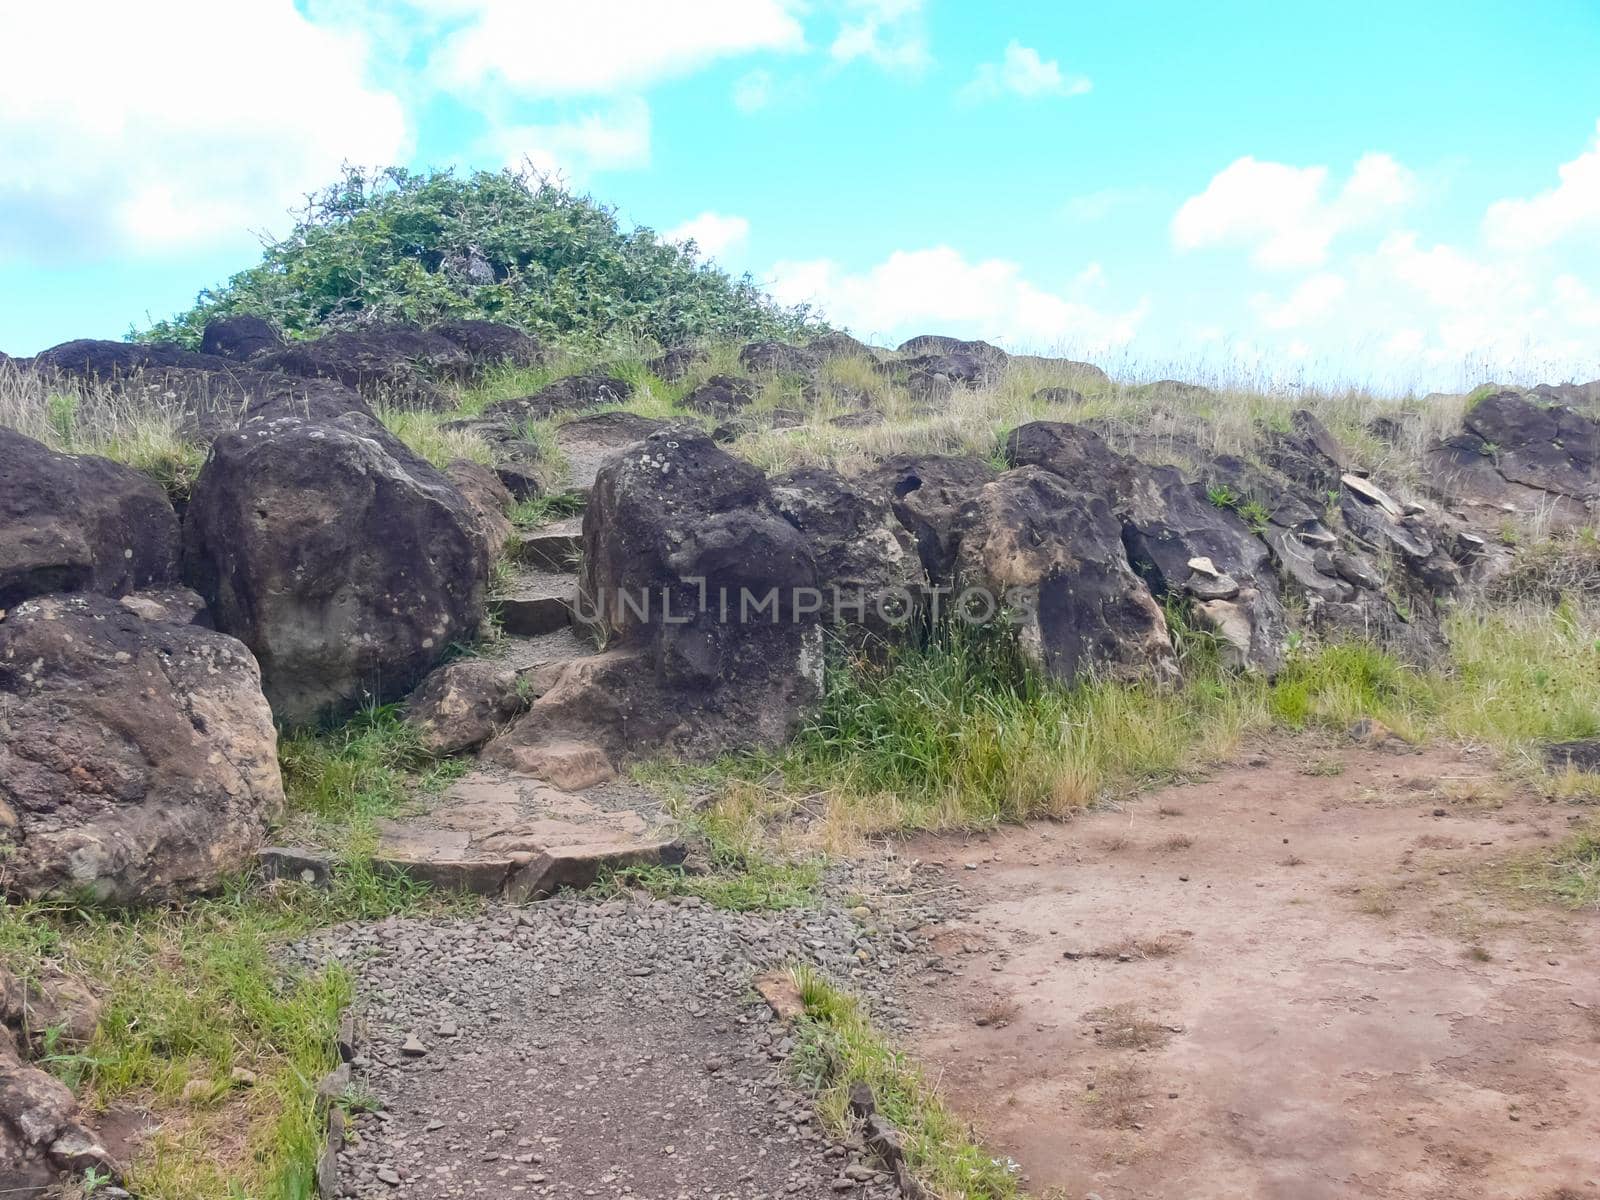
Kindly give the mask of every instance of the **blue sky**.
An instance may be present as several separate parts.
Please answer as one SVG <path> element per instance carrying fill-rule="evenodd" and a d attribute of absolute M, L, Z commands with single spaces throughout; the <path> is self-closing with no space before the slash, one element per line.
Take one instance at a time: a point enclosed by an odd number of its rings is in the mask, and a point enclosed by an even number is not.
<path fill-rule="evenodd" d="M 987 337 L 1017 349 L 1070 350 L 1131 374 L 1229 375 L 1430 390 L 1496 377 L 1600 377 L 1600 7 L 1590 0 L 1295 6 L 1227 0 L 1129 5 L 952 3 L 939 0 L 471 0 L 62 3 L 0 12 L 0 45 L 25 48 L 0 76 L 0 350 L 25 354 L 73 336 L 118 336 L 147 315 L 165 316 L 257 256 L 257 232 L 283 232 L 289 203 L 332 177 L 341 161 L 494 167 L 526 158 L 617 206 L 627 221 L 688 237 L 729 269 L 751 272 L 786 300 L 810 300 L 859 334 L 891 342 L 928 329 Z"/>

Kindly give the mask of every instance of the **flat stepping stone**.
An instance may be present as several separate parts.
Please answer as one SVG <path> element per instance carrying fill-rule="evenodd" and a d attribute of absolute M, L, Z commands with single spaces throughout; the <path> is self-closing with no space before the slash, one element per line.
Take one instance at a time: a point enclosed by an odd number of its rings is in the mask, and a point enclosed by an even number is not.
<path fill-rule="evenodd" d="M 577 596 L 577 580 L 575 574 L 535 571 L 529 570 L 516 574 L 506 592 L 489 600 L 488 607 L 506 633 L 517 636 L 537 636 L 565 628 L 571 624 Z"/>
<path fill-rule="evenodd" d="M 640 865 L 675 865 L 683 860 L 685 849 L 672 822 L 659 814 L 629 809 L 603 809 L 580 797 L 537 780 L 512 778 L 481 771 L 468 774 L 432 802 L 428 810 L 405 819 L 380 821 L 374 863 L 378 868 L 444 889 L 522 902 L 546 897 L 560 889 L 590 887 L 605 871 Z"/>
<path fill-rule="evenodd" d="M 570 572 L 575 569 L 581 549 L 582 516 L 573 516 L 546 525 L 525 534 L 509 547 L 515 560 L 530 569 L 545 572 Z"/>

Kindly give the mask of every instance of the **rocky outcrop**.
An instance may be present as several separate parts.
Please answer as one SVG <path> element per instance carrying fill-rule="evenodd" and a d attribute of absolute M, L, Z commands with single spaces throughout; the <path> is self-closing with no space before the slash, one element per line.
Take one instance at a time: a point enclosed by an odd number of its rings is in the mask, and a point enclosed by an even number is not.
<path fill-rule="evenodd" d="M 927 580 L 914 539 L 895 516 L 884 491 L 860 480 L 847 480 L 834 471 L 820 468 L 803 468 L 770 479 L 775 508 L 808 542 L 816 563 L 823 604 L 822 617 L 825 626 L 849 626 L 880 635 L 903 636 L 915 628 Z"/>
<path fill-rule="evenodd" d="M 60 591 L 91 591 L 117 596 L 140 588 L 173 582 L 177 576 L 178 521 L 166 496 L 148 477 L 104 458 L 57 454 L 39 442 L 0 426 L 0 610 L 31 596 Z"/>
<path fill-rule="evenodd" d="M 0 873 L 6 893 L 22 897 L 58 896 L 121 904 L 170 899 L 205 890 L 247 865 L 284 800 L 276 757 L 276 736 L 253 656 L 237 640 L 193 625 L 147 620 L 110 598 L 79 594 L 35 598 L 10 611 L 0 625 L 0 839 L 6 850 Z"/>
<path fill-rule="evenodd" d="M 571 788 L 606 777 L 616 760 L 661 747 L 689 755 L 780 740 L 821 684 L 820 596 L 816 563 L 806 539 L 778 513 L 768 481 L 758 469 L 725 453 L 699 431 L 667 428 L 627 448 L 600 467 L 584 514 L 580 613 L 608 643 L 604 653 L 572 662 L 523 715 L 485 750 L 491 760 Z"/>
<path fill-rule="evenodd" d="M 252 367 L 299 376 L 334 379 L 373 401 L 404 407 L 440 410 L 454 406 L 436 384 L 441 381 L 461 381 L 472 376 L 474 364 L 470 355 L 450 339 L 415 326 L 397 324 L 334 332 L 317 339 L 293 343 L 281 350 L 252 357 Z"/>
<path fill-rule="evenodd" d="M 117 1164 L 82 1118 L 75 1098 L 65 1084 L 23 1060 L 9 1032 L 0 1031 L 0 1182 L 22 1194 L 50 1195 L 62 1177 L 96 1170 L 102 1182 L 115 1182 L 119 1176 Z"/>
<path fill-rule="evenodd" d="M 695 367 L 708 360 L 708 354 L 701 348 L 690 346 L 672 347 L 647 362 L 647 369 L 663 382 L 675 382 L 685 377 Z"/>
<path fill-rule="evenodd" d="M 497 401 L 484 410 L 487 416 L 508 418 L 518 421 L 546 419 L 558 413 L 575 412 L 607 405 L 619 405 L 633 394 L 633 386 L 627 380 L 601 372 L 585 372 L 555 380 L 531 395 Z"/>
<path fill-rule="evenodd" d="M 1023 650 L 1045 673 L 1065 682 L 1099 679 L 1176 681 L 1178 672 L 1168 629 L 1161 609 L 1142 580 L 1132 571 L 1122 544 L 1120 524 L 1105 499 L 1039 467 L 1025 466 L 1005 473 L 982 488 L 961 512 L 954 619 L 985 622 L 1004 613 L 1014 623 Z"/>
<path fill-rule="evenodd" d="M 58 373 L 77 378 L 97 380 L 106 383 L 143 371 L 177 368 L 211 371 L 226 369 L 230 365 L 228 360 L 214 355 L 195 352 L 171 342 L 136 343 L 95 339 L 78 339 L 54 346 L 39 353 L 33 360 L 33 368 L 42 373 Z"/>
<path fill-rule="evenodd" d="M 537 366 L 543 359 L 543 349 L 538 340 L 514 327 L 481 319 L 456 319 L 431 326 L 429 332 L 452 342 L 465 352 L 475 368 L 502 365 L 520 367 Z"/>
<path fill-rule="evenodd" d="M 431 672 L 406 702 L 406 722 L 416 730 L 420 744 L 430 753 L 441 756 L 459 753 L 481 745 L 527 706 L 528 700 L 514 670 L 485 660 L 466 658 L 447 664 Z"/>
<path fill-rule="evenodd" d="M 768 340 L 748 343 L 740 349 L 739 364 L 750 374 L 784 374 L 808 376 L 816 372 L 822 361 L 821 356 L 810 349 L 781 342 Z"/>
<path fill-rule="evenodd" d="M 1175 467 L 1150 467 L 1109 447 L 1099 435 L 1083 426 L 1054 422 L 1033 422 L 1015 429 L 1006 440 L 1006 456 L 1014 464 L 1040 466 L 1067 481 L 1076 490 L 1104 495 L 1117 522 L 1128 561 L 1157 597 L 1183 600 L 1200 623 L 1216 632 L 1230 666 L 1274 674 L 1282 664 L 1288 626 L 1268 548 L 1234 511 L 1208 503 L 1201 488 L 1191 485 Z"/>
<path fill-rule="evenodd" d="M 279 721 L 293 727 L 346 717 L 367 701 L 399 699 L 456 644 L 473 641 L 483 620 L 488 553 L 472 508 L 449 480 L 368 417 L 349 413 L 322 423 L 284 419 L 253 424 L 217 440 L 195 487 L 184 529 L 185 571 L 190 584 L 206 598 L 217 627 L 243 640 L 261 662 L 264 690 Z"/>
<path fill-rule="evenodd" d="M 695 388 L 684 397 L 682 404 L 693 411 L 719 418 L 724 418 L 738 413 L 754 402 L 756 398 L 755 384 L 750 380 L 741 377 L 721 375 L 713 375 L 704 383 Z"/>
<path fill-rule="evenodd" d="M 1535 516 L 1560 528 L 1586 523 L 1600 507 L 1600 422 L 1592 412 L 1504 388 L 1481 398 L 1466 414 L 1461 432 L 1437 443 L 1426 452 L 1424 466 L 1431 488 L 1450 502 L 1485 511 L 1486 521 L 1498 513 L 1521 517 Z"/>
<path fill-rule="evenodd" d="M 927 576 L 932 583 L 949 583 L 953 569 L 957 545 L 956 518 L 963 505 L 997 476 L 994 467 L 983 460 L 968 456 L 895 455 L 864 474 L 863 480 L 888 496 L 895 516 L 914 539 Z"/>
<path fill-rule="evenodd" d="M 1004 366 L 1009 358 L 1005 351 L 985 341 L 979 340 L 965 340 L 944 335 L 925 334 L 915 336 L 901 343 L 897 348 L 898 353 L 904 356 L 935 356 L 954 355 L 969 356 L 982 362 L 991 369 L 998 369 Z"/>
<path fill-rule="evenodd" d="M 284 339 L 275 327 L 259 316 L 242 314 L 218 318 L 208 322 L 203 331 L 200 348 L 201 352 L 236 362 L 244 362 L 258 355 L 284 349 Z"/>

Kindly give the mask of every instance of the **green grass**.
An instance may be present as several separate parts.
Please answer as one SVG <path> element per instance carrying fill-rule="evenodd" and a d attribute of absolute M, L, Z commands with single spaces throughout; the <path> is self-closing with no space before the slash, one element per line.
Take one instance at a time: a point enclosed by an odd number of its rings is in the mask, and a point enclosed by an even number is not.
<path fill-rule="evenodd" d="M 288 969 L 277 958 L 284 942 L 335 921 L 416 910 L 429 903 L 417 887 L 356 871 L 339 873 L 330 892 L 295 884 L 268 891 L 236 879 L 220 895 L 176 906 L 133 912 L 82 911 L 60 903 L 17 903 L 0 908 L 0 954 L 11 969 L 25 973 L 47 963 L 93 982 L 105 1003 L 101 1025 L 89 1046 L 47 1059 L 46 1066 L 73 1086 L 90 1113 L 122 1101 L 151 1112 L 160 1128 L 128 1169 L 127 1184 L 136 1194 L 158 1200 L 215 1200 L 219 1197 L 307 1200 L 314 1195 L 312 1172 L 322 1137 L 314 1096 L 316 1082 L 338 1063 L 333 1038 L 339 1013 L 350 1000 L 350 979 L 338 965 L 310 974 Z M 255 1072 L 254 1086 L 239 1086 L 229 1078 L 235 1066 Z"/>
<path fill-rule="evenodd" d="M 815 1093 L 819 1114 L 836 1135 L 846 1136 L 851 1128 L 849 1098 L 852 1085 L 862 1081 L 871 1087 L 879 1111 L 905 1135 L 907 1166 L 931 1197 L 971 1200 L 1007 1200 L 1020 1194 L 1015 1172 L 994 1158 L 974 1141 L 967 1126 L 943 1103 L 935 1088 L 905 1054 L 891 1045 L 872 1027 L 858 1000 L 832 985 L 809 967 L 801 966 L 792 973 L 805 1010 L 795 1026 L 796 1049 L 789 1064 L 801 1082 Z"/>
<path fill-rule="evenodd" d="M 334 923 L 400 914 L 464 911 L 472 903 L 375 870 L 370 860 L 375 820 L 400 810 L 415 792 L 439 787 L 465 769 L 463 761 L 434 762 L 391 706 L 368 710 L 339 731 L 283 737 L 279 747 L 289 809 L 285 834 L 327 846 L 336 858 L 332 886 L 326 891 L 287 881 L 265 887 L 252 878 L 231 879 L 217 896 L 137 911 L 80 909 L 64 903 L 23 903 L 0 907 L 0 958 L 21 973 L 48 963 L 91 982 L 106 1004 L 100 1029 L 89 1047 L 50 1057 L 46 1065 L 76 1089 L 91 1112 L 120 1101 L 150 1111 L 161 1128 L 130 1166 L 129 1185 L 151 1200 L 214 1200 L 218 1197 L 309 1200 L 322 1130 L 313 1095 L 316 1082 L 336 1064 L 333 1037 L 339 1013 L 350 1000 L 350 980 L 338 965 L 316 972 L 295 971 L 280 959 L 283 943 Z M 255 1072 L 255 1086 L 241 1088 L 229 1079 L 235 1066 Z"/>

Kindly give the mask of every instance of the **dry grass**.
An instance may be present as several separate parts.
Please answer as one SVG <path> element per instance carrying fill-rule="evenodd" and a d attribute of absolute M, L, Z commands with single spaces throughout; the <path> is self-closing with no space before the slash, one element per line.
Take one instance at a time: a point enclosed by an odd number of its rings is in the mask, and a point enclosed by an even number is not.
<path fill-rule="evenodd" d="M 1092 1123 L 1103 1128 L 1129 1129 L 1139 1124 L 1151 1093 L 1147 1074 L 1139 1065 L 1119 1063 L 1099 1068 L 1085 1087 L 1083 1100 L 1089 1110 Z"/>
<path fill-rule="evenodd" d="M 1091 1023 L 1097 1044 L 1111 1048 L 1146 1050 L 1164 1045 L 1174 1031 L 1171 1027 L 1142 1014 L 1134 1005 L 1126 1003 L 1092 1010 L 1084 1014 L 1084 1020 Z"/>

